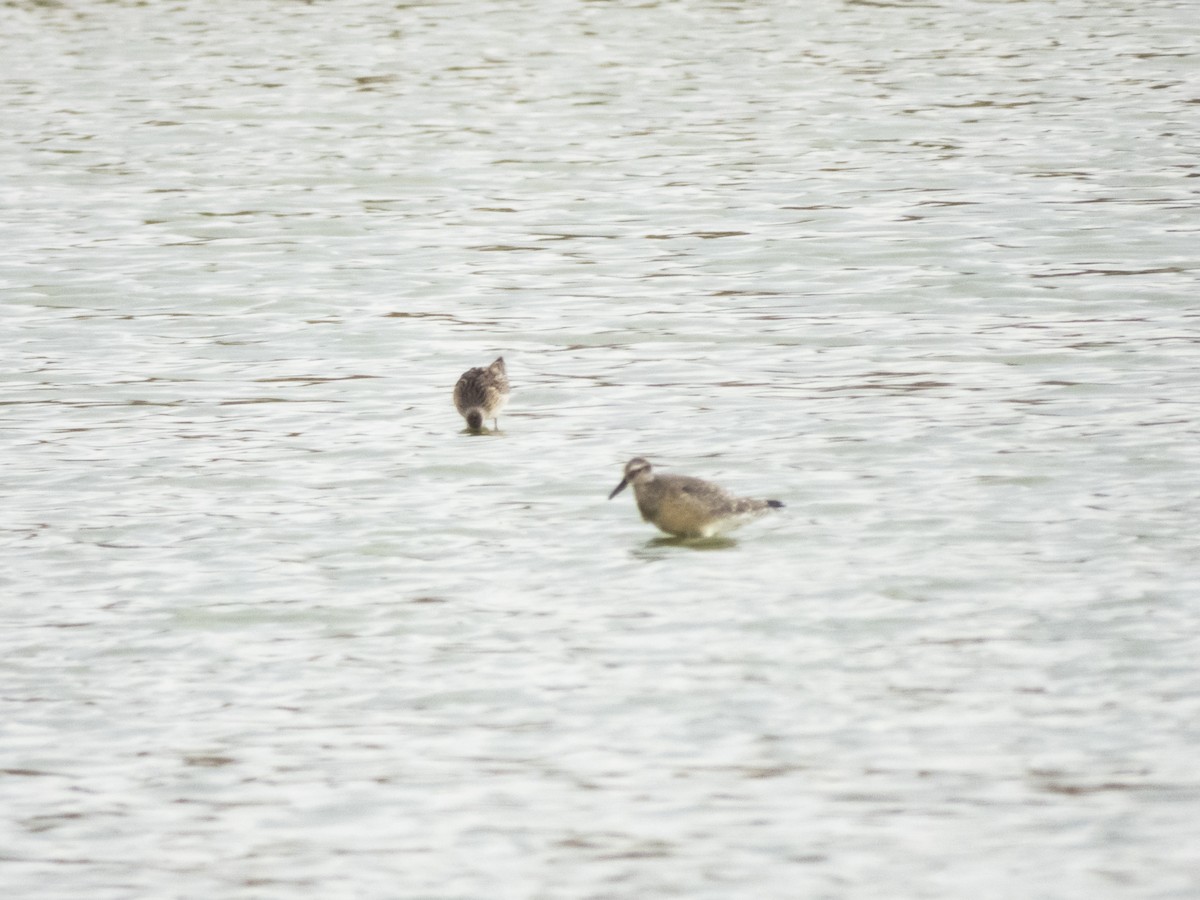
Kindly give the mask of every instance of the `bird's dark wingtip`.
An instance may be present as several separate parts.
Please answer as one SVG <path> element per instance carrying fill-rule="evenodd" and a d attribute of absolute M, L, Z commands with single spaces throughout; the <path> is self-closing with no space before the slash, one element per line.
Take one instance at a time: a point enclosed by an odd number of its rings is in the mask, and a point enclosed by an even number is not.
<path fill-rule="evenodd" d="M 783 508 L 785 504 L 778 500 L 768 500 L 767 503 L 768 507 L 773 508 Z"/>

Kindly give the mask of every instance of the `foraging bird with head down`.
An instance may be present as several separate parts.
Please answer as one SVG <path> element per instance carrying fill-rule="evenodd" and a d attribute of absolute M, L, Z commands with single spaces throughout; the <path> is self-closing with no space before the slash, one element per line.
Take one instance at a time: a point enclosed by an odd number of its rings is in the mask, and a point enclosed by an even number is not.
<path fill-rule="evenodd" d="M 771 509 L 784 507 L 779 500 L 763 500 L 735 497 L 717 485 L 694 477 L 670 474 L 656 474 L 648 461 L 639 457 L 631 460 L 625 466 L 623 478 L 609 496 L 610 501 L 628 485 L 632 485 L 638 508 L 644 520 L 652 523 L 668 534 L 688 538 L 711 537 L 733 529 Z"/>
<path fill-rule="evenodd" d="M 499 357 L 488 366 L 472 368 L 462 374 L 454 388 L 453 397 L 456 408 L 472 431 L 479 432 L 485 419 L 492 418 L 494 428 L 498 430 L 498 412 L 508 401 L 510 389 L 503 357 Z"/>

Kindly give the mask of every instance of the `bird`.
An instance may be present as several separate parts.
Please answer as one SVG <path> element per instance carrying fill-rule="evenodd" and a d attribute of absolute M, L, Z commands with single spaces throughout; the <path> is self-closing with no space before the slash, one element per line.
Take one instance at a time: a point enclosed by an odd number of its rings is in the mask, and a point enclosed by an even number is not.
<path fill-rule="evenodd" d="M 671 474 L 656 475 L 651 465 L 645 458 L 635 457 L 625 465 L 623 478 L 609 496 L 610 501 L 628 485 L 632 485 L 638 508 L 644 520 L 652 523 L 665 533 L 684 538 L 704 538 L 721 534 L 765 513 L 769 509 L 781 508 L 785 505 L 779 500 L 763 500 L 735 497 L 717 485 L 694 477 Z"/>
<path fill-rule="evenodd" d="M 499 357 L 488 366 L 472 368 L 463 373 L 454 387 L 453 397 L 456 408 L 465 419 L 469 428 L 475 432 L 480 432 L 485 418 L 492 418 L 494 428 L 498 430 L 497 414 L 508 401 L 510 389 L 503 357 Z"/>

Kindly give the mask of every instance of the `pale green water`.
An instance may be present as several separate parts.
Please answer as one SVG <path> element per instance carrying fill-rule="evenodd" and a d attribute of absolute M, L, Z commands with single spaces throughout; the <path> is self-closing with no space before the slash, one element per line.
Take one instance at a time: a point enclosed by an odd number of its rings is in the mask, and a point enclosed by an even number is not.
<path fill-rule="evenodd" d="M 477 2 L 414 4 L 7 3 L 0 49 L 1 524 L 0 881 L 9 897 L 82 898 L 1193 898 L 1200 892 L 1200 566 L 1197 37 L 1195 6 L 1182 2 L 700 3 Z M 626 495 L 605 501 L 633 454 L 788 506 L 708 553 L 659 541 Z M 496 437 L 466 436 L 449 398 L 460 371 L 505 354 L 515 393 Z"/>

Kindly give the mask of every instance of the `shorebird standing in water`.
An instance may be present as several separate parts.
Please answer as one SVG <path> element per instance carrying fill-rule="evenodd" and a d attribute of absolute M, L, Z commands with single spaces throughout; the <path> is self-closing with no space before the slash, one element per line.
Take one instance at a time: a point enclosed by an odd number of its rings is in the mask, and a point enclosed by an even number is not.
<path fill-rule="evenodd" d="M 670 474 L 656 475 L 648 461 L 640 457 L 630 460 L 625 466 L 623 478 L 609 496 L 610 501 L 628 485 L 632 485 L 638 508 L 644 520 L 652 523 L 665 532 L 680 537 L 710 537 L 735 528 L 773 508 L 781 508 L 784 504 L 777 500 L 761 500 L 735 497 L 716 485 L 694 477 Z"/>
<path fill-rule="evenodd" d="M 486 368 L 480 367 L 472 368 L 462 374 L 455 386 L 453 396 L 456 409 L 466 420 L 468 426 L 472 431 L 479 432 L 485 418 L 492 418 L 494 427 L 498 430 L 497 414 L 508 400 L 510 391 L 503 357 L 499 357 Z"/>

